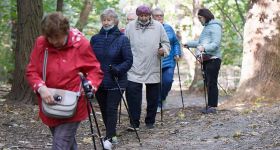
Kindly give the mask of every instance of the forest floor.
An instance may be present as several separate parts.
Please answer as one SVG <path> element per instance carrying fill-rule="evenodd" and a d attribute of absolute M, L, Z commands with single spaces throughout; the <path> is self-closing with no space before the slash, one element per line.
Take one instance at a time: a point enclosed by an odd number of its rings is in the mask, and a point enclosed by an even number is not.
<path fill-rule="evenodd" d="M 160 121 L 160 113 L 157 114 L 156 128 L 152 129 L 146 129 L 143 120 L 146 111 L 142 112 L 142 122 L 138 133 L 142 144 L 141 147 L 134 132 L 129 132 L 125 130 L 128 125 L 128 116 L 124 107 L 122 108 L 121 122 L 117 127 L 119 144 L 115 145 L 113 149 L 118 150 L 129 150 L 133 149 L 146 150 L 191 150 L 195 149 L 202 150 L 206 149 L 211 150 L 223 149 L 228 150 L 238 149 L 242 150 L 249 149 L 280 149 L 280 103 L 267 101 L 260 99 L 250 103 L 241 101 L 237 102 L 233 101 L 228 101 L 228 96 L 220 96 L 220 103 L 217 114 L 210 114 L 204 115 L 199 112 L 205 106 L 203 96 L 197 96 L 184 94 L 184 100 L 185 108 L 182 109 L 181 99 L 179 91 L 172 91 L 169 96 L 167 102 L 167 108 L 163 114 L 163 122 Z M 13 150 L 50 149 L 52 141 L 49 129 L 42 123 L 38 117 L 38 106 L 28 105 L 7 101 L 4 97 L 10 88 L 1 86 L 0 91 L 0 150 Z M 79 149 L 84 150 L 94 149 L 90 135 L 89 120 L 82 122 L 77 133 L 77 140 Z M 95 106 L 97 117 L 103 136 L 105 132 L 101 119 L 100 113 L 97 106 Z M 99 142 L 96 141 L 99 150 L 101 148 Z M 145 110 L 145 102 L 142 108 Z M 94 124 L 94 129 L 96 134 L 96 129 Z"/>

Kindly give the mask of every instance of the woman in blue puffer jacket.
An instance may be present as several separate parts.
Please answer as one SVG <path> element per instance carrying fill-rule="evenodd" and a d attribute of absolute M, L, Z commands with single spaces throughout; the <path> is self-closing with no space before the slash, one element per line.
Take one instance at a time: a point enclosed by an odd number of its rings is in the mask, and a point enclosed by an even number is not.
<path fill-rule="evenodd" d="M 203 54 L 204 59 L 202 59 L 203 67 L 203 69 L 205 73 L 207 89 L 208 97 L 208 104 L 206 108 L 202 110 L 202 113 L 216 113 L 216 108 L 218 105 L 218 88 L 217 84 L 218 80 L 218 76 L 221 64 L 221 52 L 220 48 L 222 35 L 222 26 L 220 21 L 216 20 L 210 10 L 203 8 L 198 11 L 198 18 L 201 23 L 204 27 L 202 32 L 200 35 L 199 39 L 194 41 L 189 41 L 183 46 L 187 47 L 196 48 L 198 56 L 200 56 L 200 54 Z"/>
<path fill-rule="evenodd" d="M 106 143 L 116 142 L 116 132 L 117 114 L 118 106 L 121 100 L 121 94 L 115 81 L 116 78 L 120 86 L 122 93 L 125 89 L 127 84 L 127 71 L 132 67 L 133 59 L 130 43 L 128 39 L 124 34 L 120 32 L 116 24 L 118 17 L 113 9 L 107 9 L 101 14 L 100 18 L 102 23 L 102 27 L 99 33 L 93 36 L 90 41 L 92 49 L 95 54 L 101 65 L 101 68 L 104 73 L 104 78 L 99 88 L 96 93 L 96 97 L 100 107 L 104 124 L 106 128 L 106 136 L 104 140 L 104 146 L 107 146 Z M 110 144 L 108 149 L 110 149 Z"/>
<path fill-rule="evenodd" d="M 165 108 L 166 101 L 165 101 L 168 94 L 171 89 L 173 81 L 174 74 L 174 70 L 177 62 L 181 56 L 181 51 L 180 44 L 172 27 L 164 22 L 164 12 L 159 8 L 155 8 L 154 10 L 153 8 L 152 14 L 153 18 L 158 21 L 162 24 L 168 36 L 171 48 L 169 55 L 162 60 L 162 89 L 160 98 L 158 102 L 158 107 L 157 112 L 160 112 L 161 107 L 161 103 L 163 104 L 162 108 Z"/>

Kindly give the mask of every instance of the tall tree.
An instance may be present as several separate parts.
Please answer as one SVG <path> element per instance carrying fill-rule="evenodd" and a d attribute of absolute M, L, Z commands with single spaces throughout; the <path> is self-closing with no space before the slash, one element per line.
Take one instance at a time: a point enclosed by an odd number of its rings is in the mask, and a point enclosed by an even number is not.
<path fill-rule="evenodd" d="M 43 5 L 42 0 L 17 0 L 17 11 L 18 15 L 17 26 L 16 49 L 15 50 L 15 70 L 13 75 L 12 90 L 11 88 L 10 98 L 18 101 L 22 101 L 26 103 L 28 102 L 32 102 L 34 95 L 26 80 L 25 79 L 25 69 L 28 62 L 30 53 L 36 37 L 40 34 L 40 22 L 43 15 Z"/>
<path fill-rule="evenodd" d="M 56 11 L 58 11 L 62 12 L 63 10 L 63 0 L 57 0 L 57 7 Z"/>
<path fill-rule="evenodd" d="M 203 80 L 202 76 L 201 67 L 200 65 L 196 60 L 194 74 L 194 78 L 189 88 L 189 92 L 191 93 L 195 93 L 203 91 Z M 201 9 L 202 2 L 199 0 L 193 0 L 193 9 L 192 13 L 193 26 L 192 35 L 194 39 L 198 39 L 199 37 L 199 35 L 202 29 L 200 28 L 202 28 L 198 19 L 197 18 L 197 14 L 200 7 Z M 189 55 L 192 55 L 190 52 Z"/>
<path fill-rule="evenodd" d="M 263 97 L 270 98 L 280 97 L 280 91 L 279 93 L 280 83 L 280 41 L 280 0 L 250 0 L 250 5 L 249 10 L 247 15 L 247 19 L 244 28 L 244 39 L 243 46 L 244 46 L 242 67 L 240 85 L 236 94 L 237 97 L 247 99 L 254 99 L 259 97 Z"/>

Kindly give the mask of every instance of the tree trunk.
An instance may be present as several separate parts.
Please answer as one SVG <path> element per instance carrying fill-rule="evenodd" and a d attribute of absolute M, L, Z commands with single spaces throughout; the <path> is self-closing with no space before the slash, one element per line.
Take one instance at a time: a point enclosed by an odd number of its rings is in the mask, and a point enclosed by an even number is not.
<path fill-rule="evenodd" d="M 203 92 L 203 81 L 202 74 L 200 66 L 202 66 L 198 63 L 195 63 L 194 78 L 189 88 L 188 92 L 191 93 L 198 94 L 196 93 L 201 93 L 202 90 Z M 200 7 L 201 9 L 201 4 L 200 0 L 193 0 L 193 18 L 193 27 L 192 34 L 194 39 L 197 39 L 199 36 L 202 30 L 202 26 L 201 26 L 199 21 L 197 17 L 197 14 Z M 196 60 L 193 55 L 193 60 L 196 61 Z M 194 54 L 188 53 L 188 55 L 192 55 Z"/>
<path fill-rule="evenodd" d="M 280 44 L 280 5 L 280 1 L 262 0 L 251 0 L 249 11 L 247 15 L 247 19 L 244 28 L 244 41 L 243 46 L 244 46 L 242 67 L 239 87 L 237 91 L 236 96 L 242 99 L 246 99 L 253 100 L 256 98 L 280 98 L 280 91 L 279 93 L 280 86 Z"/>
<path fill-rule="evenodd" d="M 63 0 L 57 0 L 57 7 L 56 11 L 58 11 L 62 12 L 63 10 Z"/>
<path fill-rule="evenodd" d="M 80 14 L 80 17 L 76 25 L 75 24 L 76 29 L 77 27 L 81 32 L 86 25 L 88 20 L 89 13 L 92 11 L 93 4 L 92 0 L 85 0 L 84 3 L 83 9 L 82 10 Z"/>
<path fill-rule="evenodd" d="M 42 0 L 17 0 L 17 11 L 18 15 L 17 28 L 16 45 L 15 54 L 15 70 L 13 75 L 13 79 L 11 93 L 9 94 L 10 98 L 17 101 L 21 101 L 25 103 L 31 103 L 34 97 L 34 95 L 25 78 L 25 69 L 27 64 L 29 60 L 29 56 L 33 45 L 36 38 L 40 32 L 40 22 L 43 15 L 43 5 Z"/>

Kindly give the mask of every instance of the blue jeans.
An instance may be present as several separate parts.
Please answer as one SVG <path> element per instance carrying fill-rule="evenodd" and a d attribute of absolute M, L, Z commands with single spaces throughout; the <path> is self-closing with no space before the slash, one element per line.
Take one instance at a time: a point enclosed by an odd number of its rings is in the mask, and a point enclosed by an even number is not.
<path fill-rule="evenodd" d="M 116 136 L 116 128 L 118 113 L 118 107 L 121 100 L 121 94 L 124 92 L 122 90 L 121 93 L 120 93 L 119 89 L 109 90 L 101 88 L 100 87 L 96 93 L 96 98 L 99 104 L 103 120 L 104 123 L 106 128 L 106 137 L 111 138 L 114 136 Z"/>
<path fill-rule="evenodd" d="M 162 68 L 162 90 L 160 95 L 161 95 L 159 99 L 158 100 L 158 107 L 162 106 L 161 105 L 161 100 L 166 100 L 166 96 L 167 97 L 169 92 L 171 89 L 173 81 L 174 75 L 174 69 L 176 68 L 172 67 L 165 67 L 167 68 Z"/>
<path fill-rule="evenodd" d="M 139 127 L 140 123 L 141 110 L 142 100 L 142 92 L 143 84 L 130 81 L 128 81 L 128 85 L 126 91 L 126 97 L 129 109 L 129 111 L 131 115 L 131 119 L 130 124 L 136 126 L 134 127 Z M 154 124 L 155 122 L 156 113 L 157 109 L 157 100 L 158 102 L 160 84 L 159 83 L 156 83 L 152 84 L 146 84 L 146 95 L 147 105 L 145 121 L 146 124 Z"/>
<path fill-rule="evenodd" d="M 52 150 L 75 150 L 79 149 L 77 147 L 76 137 L 75 139 L 76 132 L 80 123 L 81 122 L 73 122 L 71 123 L 66 123 L 59 125 L 55 127 L 50 127 L 51 132 L 53 137 L 52 146 Z"/>

